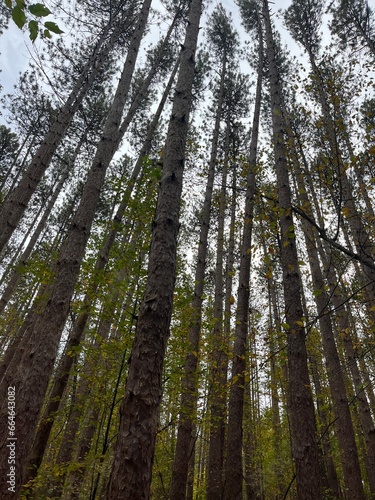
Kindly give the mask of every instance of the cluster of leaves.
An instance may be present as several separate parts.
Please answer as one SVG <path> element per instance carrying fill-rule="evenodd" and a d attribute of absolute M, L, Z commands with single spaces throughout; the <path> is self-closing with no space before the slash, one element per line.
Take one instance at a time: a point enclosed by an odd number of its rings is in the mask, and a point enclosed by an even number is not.
<path fill-rule="evenodd" d="M 53 13 L 44 4 L 40 3 L 36 3 L 29 5 L 23 0 L 4 0 L 6 7 L 10 10 L 11 16 L 15 24 L 22 30 L 27 24 L 31 41 L 34 42 L 40 33 L 44 38 L 51 38 L 53 33 L 58 34 L 62 34 L 63 32 L 55 22 L 49 21 L 42 22 L 41 19 L 48 16 Z"/>

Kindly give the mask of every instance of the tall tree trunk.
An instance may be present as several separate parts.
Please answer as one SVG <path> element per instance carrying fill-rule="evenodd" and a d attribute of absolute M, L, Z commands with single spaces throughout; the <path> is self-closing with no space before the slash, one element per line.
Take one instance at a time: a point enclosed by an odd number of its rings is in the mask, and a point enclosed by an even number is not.
<path fill-rule="evenodd" d="M 76 456 L 74 460 L 80 464 L 79 468 L 72 472 L 67 479 L 72 487 L 71 500 L 78 498 L 79 492 L 79 487 L 82 482 L 86 467 L 85 459 L 91 448 L 92 441 L 97 428 L 97 424 L 100 420 L 101 404 L 95 401 L 86 406 L 83 428 L 80 436 L 77 427 L 75 436 L 70 432 L 71 441 L 77 444 Z M 98 349 L 106 342 L 109 337 L 112 323 L 115 316 L 115 312 L 121 298 L 121 293 L 117 286 L 127 279 L 132 279 L 129 275 L 129 268 L 120 268 L 117 273 L 116 280 L 116 285 L 108 303 L 104 304 L 102 315 L 94 341 L 93 347 L 99 353 Z M 141 245 L 139 258 L 140 268 L 145 259 L 140 232 L 141 224 L 138 223 L 129 242 L 126 234 L 121 242 L 124 249 L 128 248 L 132 251 Z M 78 401 L 78 412 L 83 413 L 84 408 L 82 402 L 86 402 L 90 397 L 89 372 L 98 371 L 97 367 L 89 363 L 88 372 L 84 369 L 85 375 L 85 380 L 83 380 L 82 388 L 79 386 L 76 392 L 80 394 L 81 405 Z M 123 306 L 124 311 L 135 310 L 138 302 L 139 290 L 136 282 L 132 282 L 129 288 L 132 292 L 136 289 L 136 294 L 129 292 Z M 103 381 L 105 377 L 106 366 L 101 369 Z M 106 445 L 102 451 L 102 458 L 106 451 Z M 72 457 L 71 456 L 67 460 L 68 464 Z M 67 453 L 65 452 L 65 461 L 67 458 Z M 100 375 L 96 375 L 100 380 Z M 131 328 L 128 329 L 130 334 Z"/>
<path fill-rule="evenodd" d="M 275 468 L 275 472 L 277 484 L 277 498 L 282 498 L 287 488 L 282 477 L 282 457 L 280 454 L 282 433 L 280 417 L 279 391 L 278 388 L 281 382 L 281 391 L 285 394 L 284 386 L 287 382 L 287 368 L 285 362 L 281 364 L 281 375 L 276 374 L 278 373 L 276 355 L 280 348 L 280 341 L 277 337 L 277 333 L 281 331 L 281 321 L 278 308 L 275 287 L 275 283 L 273 277 L 273 265 L 270 261 L 268 272 L 267 282 L 268 288 L 269 313 L 270 321 L 270 348 L 271 380 L 272 410 L 274 434 L 274 448 L 276 459 Z M 263 239 L 263 253 L 267 256 L 267 248 Z M 284 402 L 287 412 L 289 411 L 287 402 Z"/>
<path fill-rule="evenodd" d="M 227 62 L 225 55 L 221 65 L 220 84 L 213 135 L 211 145 L 210 159 L 202 214 L 197 261 L 194 283 L 194 297 L 192 303 L 192 316 L 189 328 L 189 349 L 185 359 L 183 384 L 182 388 L 181 405 L 175 455 L 173 466 L 170 493 L 170 500 L 181 500 L 185 498 L 189 458 L 192 452 L 193 434 L 193 429 L 198 393 L 197 369 L 202 317 L 202 310 L 208 242 L 208 237 L 213 187 L 217 157 L 218 141 L 219 137 L 223 103 L 225 74 Z"/>
<path fill-rule="evenodd" d="M 230 121 L 228 118 L 227 123 L 224 151 L 225 156 L 223 162 L 221 187 L 219 201 L 218 226 L 217 232 L 214 299 L 213 310 L 213 319 L 214 323 L 211 336 L 211 347 L 212 351 L 210 360 L 211 380 L 211 391 L 209 399 L 210 405 L 210 434 L 207 479 L 207 500 L 215 500 L 222 497 L 223 489 L 223 469 L 225 421 L 226 407 L 226 392 L 225 387 L 227 376 L 226 372 L 227 368 L 226 341 L 224 337 L 223 320 L 224 281 L 223 276 L 224 246 L 224 236 L 225 214 L 227 194 L 227 183 L 229 156 Z"/>
<path fill-rule="evenodd" d="M 59 182 L 57 184 L 40 220 L 18 262 L 18 266 L 22 265 L 24 267 L 33 250 L 40 235 L 45 227 L 46 222 L 52 211 L 56 201 L 67 179 L 82 145 L 86 138 L 86 131 L 81 138 L 76 147 L 74 152 L 69 160 L 67 165 L 61 174 Z M 0 314 L 2 313 L 16 288 L 22 275 L 22 270 L 17 268 L 13 273 L 0 299 Z"/>
<path fill-rule="evenodd" d="M 81 343 L 90 313 L 90 305 L 99 285 L 98 275 L 105 267 L 108 261 L 111 250 L 121 226 L 121 222 L 126 210 L 135 183 L 141 171 L 145 157 L 149 154 L 153 138 L 163 109 L 178 69 L 179 61 L 177 61 L 173 70 L 154 117 L 149 126 L 146 138 L 125 190 L 122 200 L 113 220 L 110 224 L 110 228 L 96 261 L 93 275 L 88 292 L 83 300 L 84 308 L 75 321 L 67 342 L 66 353 Z M 44 453 L 54 421 L 54 416 L 58 410 L 62 399 L 73 363 L 75 357 L 64 355 L 55 376 L 54 384 L 42 419 L 39 425 L 37 434 L 34 441 L 30 461 L 30 471 L 29 480 L 35 476 L 43 458 Z"/>
<path fill-rule="evenodd" d="M 112 21 L 105 28 L 88 59 L 68 98 L 56 117 L 39 148 L 34 155 L 26 172 L 17 186 L 7 198 L 0 210 L 0 252 L 8 242 L 25 211 L 31 198 L 40 182 L 65 134 L 76 112 L 107 59 L 118 38 L 122 33 L 128 21 L 125 15 L 125 20 L 120 18 L 108 39 L 109 32 L 112 26 Z"/>
<path fill-rule="evenodd" d="M 343 209 L 346 211 L 345 216 L 349 226 L 356 250 L 358 255 L 373 263 L 375 258 L 374 242 L 365 226 L 357 209 L 354 198 L 354 190 L 347 175 L 338 138 L 336 134 L 336 127 L 331 115 L 321 73 L 316 63 L 314 54 L 308 47 L 306 47 L 316 82 L 319 100 L 322 110 L 326 133 L 326 137 L 329 145 L 331 160 L 336 170 L 340 185 Z M 362 259 L 361 263 L 363 276 L 368 282 L 368 290 L 371 290 L 371 300 L 374 300 L 375 286 L 375 272 L 374 268 L 365 265 Z"/>
<path fill-rule="evenodd" d="M 335 465 L 332 454 L 334 453 L 331 444 L 331 434 L 330 430 L 331 422 L 329 422 L 329 417 L 326 410 L 326 402 L 323 395 L 323 390 L 321 382 L 321 377 L 318 370 L 317 361 L 315 357 L 311 355 L 309 358 L 309 362 L 312 374 L 312 380 L 314 385 L 316 396 L 317 414 L 318 414 L 322 430 L 320 441 L 320 445 L 322 449 L 322 454 L 324 467 L 324 471 L 322 475 L 322 481 L 323 485 L 331 494 L 334 499 L 341 499 L 343 498 Z"/>
<path fill-rule="evenodd" d="M 13 159 L 12 163 L 3 178 L 3 180 L 0 185 L 0 191 L 3 195 L 3 199 L 5 199 L 9 192 L 12 191 L 15 185 L 18 181 L 19 175 L 20 177 L 25 162 L 32 147 L 35 140 L 35 134 L 33 137 L 32 131 L 33 127 L 29 127 L 31 128 L 26 132 L 22 143 L 19 147 L 15 156 Z M 30 137 L 32 136 L 22 161 L 17 170 L 17 173 L 14 177 L 11 185 L 8 190 L 6 187 L 7 180 L 10 178 L 12 171 L 16 166 L 19 158 Z M 7 191 L 7 194 L 4 193 Z"/>
<path fill-rule="evenodd" d="M 246 347 L 247 343 L 250 288 L 251 247 L 253 220 L 257 150 L 261 101 L 263 62 L 263 50 L 262 35 L 259 29 L 258 72 L 255 105 L 248 163 L 247 181 L 241 255 L 235 329 L 235 336 L 233 349 L 232 376 L 229 395 L 228 422 L 228 435 L 226 445 L 225 480 L 224 499 L 242 499 L 242 485 L 243 481 L 242 460 L 243 430 L 243 409 L 245 384 L 244 384 L 246 365 Z"/>
<path fill-rule="evenodd" d="M 148 275 L 145 295 L 140 307 L 133 349 L 130 363 L 125 395 L 120 412 L 120 425 L 115 450 L 114 460 L 107 495 L 107 499 L 148 499 L 150 495 L 151 478 L 159 409 L 161 397 L 161 381 L 165 349 L 169 333 L 172 310 L 176 268 L 176 255 L 185 149 L 192 98 L 192 89 L 195 66 L 195 55 L 202 7 L 201 0 L 192 0 L 190 5 L 189 20 L 181 55 L 180 68 L 168 131 L 160 190 L 153 226 L 153 232 L 149 258 Z"/>
<path fill-rule="evenodd" d="M 375 477 L 375 430 L 370 408 L 363 387 L 363 383 L 357 363 L 357 357 L 354 350 L 348 310 L 345 304 L 348 294 L 343 290 L 332 263 L 330 248 L 315 238 L 314 230 L 307 221 L 303 221 L 308 241 L 308 248 L 316 255 L 315 259 L 318 259 L 318 251 L 323 264 L 330 295 L 335 311 L 337 327 L 337 338 L 342 338 L 350 372 L 357 395 L 359 414 L 365 445 L 365 463 L 371 493 L 374 497 Z M 299 184 L 298 191 L 304 211 L 313 219 L 311 203 L 308 198 L 302 182 L 302 173 L 296 163 Z M 358 487 L 353 483 L 356 475 L 351 472 L 352 453 L 349 449 L 350 460 L 346 451 L 348 463 L 343 468 L 346 479 L 351 483 L 350 491 Z M 298 142 L 300 152 L 305 168 L 305 172 L 309 170 L 299 138 L 298 134 L 295 130 L 295 137 Z M 328 295 L 322 285 L 319 289 L 325 297 L 325 302 L 322 302 L 321 307 L 325 303 L 327 308 L 329 304 Z M 342 377 L 342 368 L 333 377 Z M 356 466 L 357 482 L 358 480 L 359 462 Z M 341 413 L 336 422 L 340 423 Z M 328 311 L 320 314 L 327 315 Z"/>
<path fill-rule="evenodd" d="M 5 419 L 7 414 L 5 395 L 8 387 L 14 386 L 17 394 L 17 460 L 16 492 L 18 492 L 26 478 L 29 452 L 58 349 L 60 337 L 69 311 L 70 302 L 91 228 L 107 168 L 119 143 L 119 125 L 128 94 L 139 48 L 147 22 L 151 0 L 145 0 L 131 42 L 115 97 L 106 121 L 101 139 L 76 213 L 70 231 L 61 248 L 54 271 L 56 276 L 54 281 L 45 294 L 46 305 L 42 314 L 31 313 L 27 331 L 21 341 L 16 354 L 11 361 L 3 378 L 0 388 L 4 397 L 0 413 Z M 6 481 L 8 469 L 6 454 L 2 453 L 0 460 L 0 490 L 5 500 L 12 497 L 13 493 L 8 491 Z M 7 428 L 3 428 L 0 437 L 0 449 L 6 449 L 8 435 Z"/>
<path fill-rule="evenodd" d="M 336 418 L 335 423 L 347 493 L 353 498 L 360 500 L 364 498 L 360 467 L 353 425 L 349 409 L 344 377 L 334 337 L 334 332 L 328 308 L 330 300 L 325 288 L 325 284 L 320 264 L 314 230 L 307 220 L 303 218 L 302 223 L 311 273 L 313 288 L 315 292 L 314 296 L 318 315 L 323 348 L 326 362 L 327 373 L 334 413 Z M 294 157 L 294 165 L 296 172 L 299 202 L 309 216 L 313 215 L 309 209 L 309 202 L 298 163 L 298 159 Z"/>
<path fill-rule="evenodd" d="M 278 70 L 269 11 L 267 0 L 263 0 L 263 11 L 265 26 L 268 63 L 270 78 L 270 84 L 275 162 L 277 181 L 280 216 L 281 250 L 281 260 L 283 272 L 285 319 L 288 329 L 286 333 L 289 376 L 288 383 L 288 397 L 290 409 L 290 417 L 292 445 L 292 453 L 296 468 L 296 474 L 298 498 L 304 500 L 322 498 L 319 464 L 319 452 L 317 444 L 314 407 L 310 386 L 305 339 L 306 333 L 301 321 L 303 314 L 303 310 L 301 301 L 300 278 L 298 271 L 298 259 L 295 239 L 290 187 L 285 144 L 286 137 L 283 125 L 280 75 Z"/>

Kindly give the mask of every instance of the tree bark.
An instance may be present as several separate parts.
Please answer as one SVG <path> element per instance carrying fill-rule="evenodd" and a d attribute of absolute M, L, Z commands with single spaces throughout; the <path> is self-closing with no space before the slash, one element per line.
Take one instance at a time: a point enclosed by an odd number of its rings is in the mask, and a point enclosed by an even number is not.
<path fill-rule="evenodd" d="M 42 143 L 33 157 L 27 170 L 18 185 L 9 195 L 2 206 L 0 212 L 0 253 L 12 235 L 25 211 L 31 198 L 45 173 L 75 114 L 91 86 L 98 75 L 109 54 L 127 22 L 121 19 L 107 41 L 111 22 L 105 29 L 95 46 L 70 94 L 47 133 Z"/>
<path fill-rule="evenodd" d="M 210 415 L 210 433 L 207 478 L 207 490 L 206 494 L 207 500 L 215 500 L 222 497 L 223 487 L 224 443 L 225 429 L 226 401 L 227 397 L 225 388 L 227 376 L 227 357 L 226 353 L 227 347 L 223 329 L 223 310 L 224 288 L 223 270 L 224 252 L 224 235 L 225 213 L 227 193 L 227 181 L 229 157 L 229 146 L 230 124 L 228 118 L 225 138 L 221 188 L 220 192 L 216 252 L 215 277 L 215 286 L 213 310 L 213 318 L 214 324 L 211 335 L 211 348 L 212 352 L 210 357 L 211 385 L 211 393 L 209 397 Z"/>
<path fill-rule="evenodd" d="M 292 453 L 296 468 L 297 491 L 299 500 L 311 500 L 322 497 L 319 464 L 319 452 L 317 444 L 314 407 L 310 386 L 305 339 L 306 333 L 301 321 L 303 316 L 303 310 L 301 301 L 300 278 L 298 271 L 298 259 L 294 231 L 290 186 L 285 143 L 286 137 L 282 116 L 282 103 L 280 77 L 277 64 L 268 4 L 267 0 L 263 0 L 263 11 L 265 26 L 268 63 L 269 68 L 275 165 L 276 169 L 279 207 L 280 211 L 281 257 L 283 276 L 285 319 L 287 326 L 287 347 L 289 378 L 288 383 L 288 397 L 290 409 L 290 418 L 292 446 Z"/>
<path fill-rule="evenodd" d="M 364 498 L 360 467 L 353 425 L 349 409 L 344 377 L 334 337 L 334 332 L 328 307 L 330 300 L 325 288 L 325 284 L 320 264 L 314 230 L 307 220 L 303 219 L 302 223 L 311 273 L 311 277 L 315 294 L 315 301 L 318 314 L 323 349 L 325 357 L 330 391 L 334 414 L 336 418 L 335 423 L 347 493 L 353 498 L 359 500 Z M 295 157 L 294 165 L 296 172 L 299 202 L 310 215 L 309 204 L 304 184 L 302 180 L 302 173 L 299 168 L 298 161 Z"/>
<path fill-rule="evenodd" d="M 194 296 L 192 303 L 192 317 L 189 329 L 189 352 L 186 354 L 179 421 L 175 455 L 172 472 L 170 495 L 170 500 L 180 500 L 185 499 L 189 458 L 192 452 L 194 419 L 198 395 L 197 378 L 198 357 L 201 329 L 203 296 L 208 243 L 208 237 L 213 187 L 217 157 L 217 153 L 224 92 L 224 81 L 226 73 L 226 56 L 222 62 L 220 85 L 212 140 L 209 167 L 202 214 L 195 279 Z"/>
<path fill-rule="evenodd" d="M 228 434 L 226 447 L 225 483 L 224 500 L 235 500 L 242 499 L 243 470 L 242 465 L 243 429 L 243 411 L 246 363 L 246 350 L 248 330 L 248 318 L 250 290 L 251 247 L 256 177 L 256 166 L 261 100 L 263 64 L 263 50 L 262 35 L 259 29 L 259 53 L 258 72 L 255 105 L 249 154 L 245 206 L 245 214 L 243 226 L 242 245 L 239 275 L 239 279 L 232 365 L 232 377 L 229 394 L 228 423 Z"/>
<path fill-rule="evenodd" d="M 6 420 L 7 410 L 5 396 L 8 387 L 14 386 L 17 396 L 17 460 L 16 491 L 18 492 L 26 478 L 29 453 L 48 384 L 57 353 L 61 334 L 69 311 L 70 301 L 72 296 L 97 206 L 106 171 L 120 140 L 118 132 L 122 114 L 127 98 L 141 40 L 146 26 L 151 0 L 145 0 L 132 38 L 122 74 L 97 150 L 82 196 L 79 206 L 73 220 L 69 234 L 62 245 L 54 271 L 56 278 L 45 294 L 46 305 L 42 314 L 31 313 L 27 330 L 21 341 L 16 354 L 11 361 L 3 378 L 0 388 L 4 398 L 1 406 L 0 415 Z M 13 493 L 8 491 L 6 481 L 8 469 L 6 454 L 2 453 L 0 460 L 0 491 L 4 500 L 12 497 Z M 3 428 L 0 437 L 0 448 L 5 450 L 8 435 L 7 428 Z"/>
<path fill-rule="evenodd" d="M 179 61 L 177 61 L 153 119 L 148 129 L 147 135 L 123 196 L 122 200 L 113 220 L 109 226 L 109 231 L 97 258 L 89 290 L 83 301 L 85 310 L 79 314 L 69 335 L 67 343 L 66 352 L 78 346 L 82 341 L 86 325 L 90 315 L 90 308 L 92 300 L 99 286 L 98 275 L 105 267 L 109 259 L 111 250 L 121 226 L 121 222 L 127 208 L 133 188 L 142 168 L 146 156 L 150 152 L 152 140 L 165 104 L 178 69 Z M 30 461 L 30 471 L 29 480 L 35 476 L 42 461 L 44 452 L 55 420 L 54 416 L 58 410 L 66 387 L 71 369 L 75 358 L 70 355 L 64 355 L 55 375 L 54 383 L 45 412 L 39 426 L 33 445 Z"/>
<path fill-rule="evenodd" d="M 75 149 L 72 157 L 68 160 L 68 164 L 65 168 L 60 177 L 58 184 L 57 184 L 40 220 L 18 262 L 18 266 L 22 265 L 24 267 L 33 250 L 40 235 L 45 227 L 46 222 L 52 211 L 56 201 L 67 179 L 82 145 L 86 137 L 86 132 L 81 138 Z M 14 270 L 10 279 L 0 299 L 0 314 L 2 313 L 16 288 L 22 275 L 22 270 Z"/>
<path fill-rule="evenodd" d="M 107 495 L 107 499 L 148 499 L 150 495 L 150 487 L 158 417 L 161 395 L 161 382 L 164 355 L 171 319 L 176 268 L 176 254 L 185 149 L 192 98 L 192 89 L 195 65 L 195 55 L 202 7 L 201 0 L 192 0 L 190 5 L 189 20 L 181 55 L 180 68 L 168 131 L 160 190 L 153 225 L 153 232 L 149 258 L 148 275 L 145 295 L 140 307 L 135 337 L 124 398 L 120 412 L 120 425 L 115 450 L 114 460 Z"/>

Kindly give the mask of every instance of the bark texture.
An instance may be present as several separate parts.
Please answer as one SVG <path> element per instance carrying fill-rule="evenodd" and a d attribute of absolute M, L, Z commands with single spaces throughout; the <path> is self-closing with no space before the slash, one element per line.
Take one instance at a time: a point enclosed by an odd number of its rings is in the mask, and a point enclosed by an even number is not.
<path fill-rule="evenodd" d="M 140 307 L 133 349 L 130 363 L 125 395 L 120 412 L 120 425 L 115 450 L 114 460 L 107 495 L 107 499 L 148 499 L 150 495 L 150 486 L 161 393 L 161 379 L 164 355 L 171 320 L 176 264 L 176 254 L 185 149 L 189 118 L 192 101 L 192 89 L 195 65 L 195 54 L 202 7 L 201 0 L 192 0 L 189 13 L 189 21 L 181 55 L 180 69 L 173 103 L 172 114 L 168 130 L 160 189 L 153 227 L 152 241 L 150 250 L 147 282 L 145 295 Z"/>
<path fill-rule="evenodd" d="M 304 219 L 302 223 L 304 231 L 313 287 L 316 292 L 315 299 L 319 320 L 323 349 L 326 361 L 327 373 L 335 418 L 335 424 L 340 451 L 346 489 L 350 494 L 352 498 L 360 500 L 364 498 L 360 467 L 353 425 L 350 413 L 343 372 L 334 337 L 334 331 L 329 310 L 329 296 L 325 289 L 325 284 L 320 264 L 314 231 L 312 226 Z M 302 175 L 296 160 L 295 165 L 297 175 L 298 195 L 300 199 L 300 204 L 307 210 L 309 203 L 304 185 L 302 181 Z"/>
<path fill-rule="evenodd" d="M 179 61 L 177 61 L 153 119 L 149 126 L 146 138 L 130 178 L 119 207 L 110 226 L 108 234 L 96 260 L 94 271 L 89 290 L 84 300 L 84 311 L 79 314 L 69 335 L 66 350 L 66 354 L 82 342 L 86 325 L 90 315 L 90 305 L 99 285 L 98 275 L 105 267 L 108 261 L 112 247 L 121 227 L 121 223 L 130 199 L 134 185 L 141 172 L 145 156 L 149 154 L 153 137 L 166 101 L 178 69 Z M 45 410 L 34 441 L 30 461 L 30 471 L 29 480 L 35 476 L 42 461 L 44 452 L 50 435 L 55 418 L 54 416 L 58 410 L 66 387 L 74 360 L 73 356 L 64 354 L 57 370 L 48 403 Z"/>
<path fill-rule="evenodd" d="M 305 339 L 306 333 L 301 321 L 303 315 L 303 311 L 301 299 L 300 278 L 298 271 L 298 259 L 294 231 L 292 212 L 291 195 L 285 143 L 286 137 L 282 115 L 282 101 L 280 80 L 275 51 L 268 2 L 263 0 L 263 13 L 265 25 L 265 37 L 270 78 L 270 84 L 274 150 L 280 215 L 281 249 L 281 259 L 283 274 L 285 321 L 288 326 L 287 334 L 288 376 L 288 398 L 290 409 L 290 423 L 293 459 L 295 463 L 298 498 L 302 500 L 311 500 L 322 497 L 319 463 L 319 455 L 316 434 L 314 407 L 310 386 Z"/>
<path fill-rule="evenodd" d="M 212 352 L 210 357 L 211 387 L 209 399 L 210 417 L 210 433 L 207 478 L 207 490 L 206 495 L 208 500 L 221 498 L 223 491 L 223 476 L 225 431 L 226 405 L 227 394 L 225 389 L 227 378 L 227 366 L 228 362 L 227 349 L 227 344 L 224 334 L 223 300 L 224 296 L 224 278 L 223 274 L 224 252 L 224 235 L 225 213 L 227 198 L 227 182 L 229 162 L 230 123 L 228 117 L 226 125 L 223 166 L 219 205 L 216 251 L 215 278 L 215 288 L 213 310 L 214 325 L 212 330 L 211 339 Z"/>
<path fill-rule="evenodd" d="M 53 283 L 44 293 L 45 307 L 41 315 L 32 311 L 26 320 L 27 328 L 1 382 L 0 391 L 5 395 L 9 386 L 14 386 L 17 394 L 17 459 L 16 492 L 24 484 L 27 474 L 28 457 L 43 402 L 58 350 L 61 335 L 69 310 L 70 303 L 99 199 L 107 168 L 118 146 L 120 138 L 118 131 L 123 111 L 128 95 L 137 55 L 142 37 L 146 26 L 151 0 L 145 0 L 133 35 L 118 87 L 99 142 L 94 160 L 85 185 L 81 200 L 67 237 L 62 245 L 54 271 L 56 276 Z M 6 454 L 2 453 L 0 460 L 0 491 L 4 500 L 12 497 L 13 493 L 8 491 L 6 483 L 6 474 L 8 470 Z M 5 450 L 8 435 L 5 427 L 0 434 L 0 448 Z M 5 396 L 0 413 L 5 420 L 7 412 Z"/>

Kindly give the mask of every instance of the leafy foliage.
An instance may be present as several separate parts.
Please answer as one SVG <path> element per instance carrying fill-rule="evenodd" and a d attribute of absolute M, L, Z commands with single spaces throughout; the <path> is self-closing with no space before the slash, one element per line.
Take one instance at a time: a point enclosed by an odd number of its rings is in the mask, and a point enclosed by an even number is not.
<path fill-rule="evenodd" d="M 42 37 L 51 38 L 51 33 L 60 34 L 64 33 L 55 22 L 49 21 L 42 22 L 41 19 L 48 16 L 52 13 L 46 5 L 41 3 L 36 3 L 29 5 L 25 0 L 4 0 L 4 3 L 10 14 L 12 19 L 18 28 L 22 30 L 25 26 L 27 24 L 30 39 L 33 43 L 37 38 L 39 33 Z"/>

